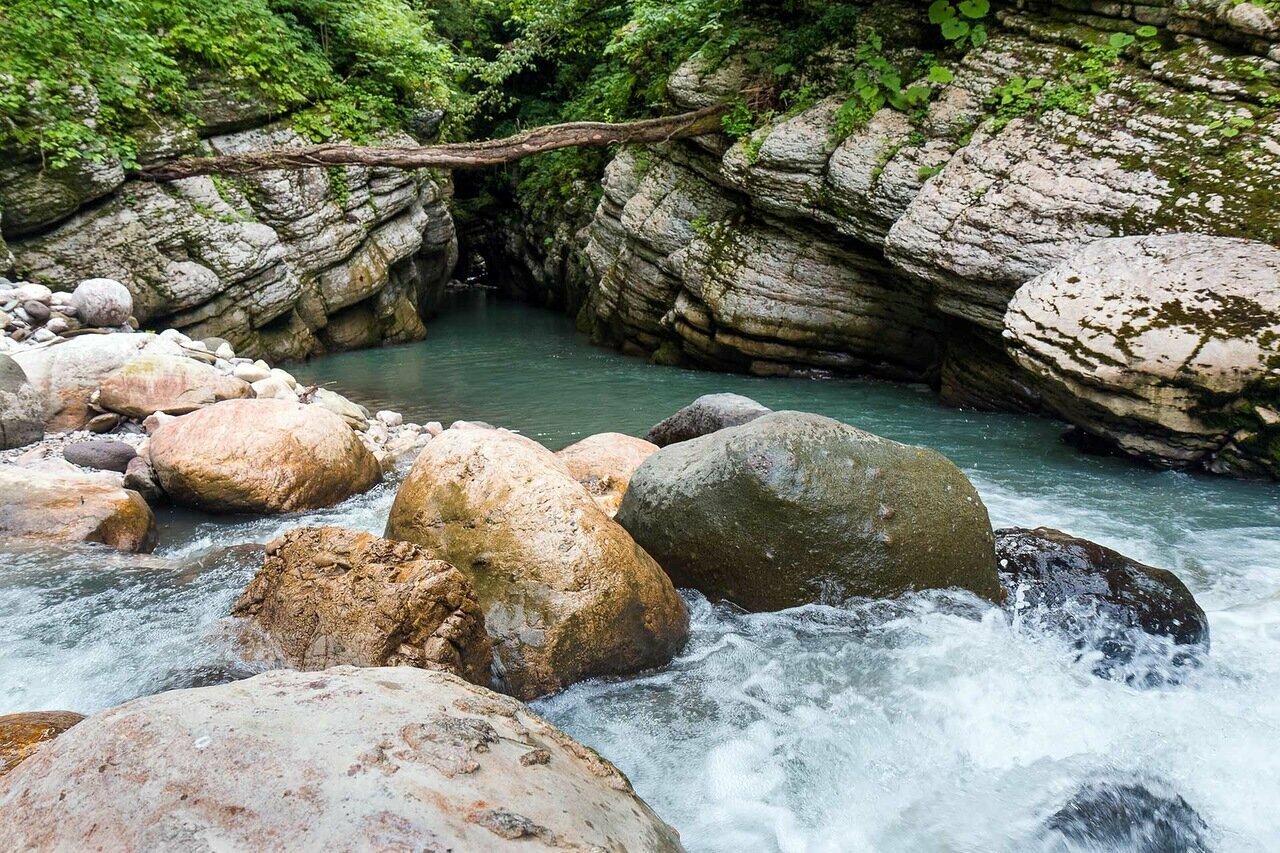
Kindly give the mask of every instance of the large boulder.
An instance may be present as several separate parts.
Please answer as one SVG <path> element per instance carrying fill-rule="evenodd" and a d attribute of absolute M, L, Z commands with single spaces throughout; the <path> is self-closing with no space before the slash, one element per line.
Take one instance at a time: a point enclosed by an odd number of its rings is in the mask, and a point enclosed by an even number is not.
<path fill-rule="evenodd" d="M 112 279 L 102 278 L 86 279 L 79 283 L 73 292 L 71 304 L 76 308 L 76 317 L 87 326 L 96 327 L 116 327 L 123 326 L 133 313 L 133 298 L 131 292 L 121 283 Z"/>
<path fill-rule="evenodd" d="M 18 447 L 40 440 L 44 434 L 44 420 L 45 416 L 43 399 L 31 384 L 22 368 L 7 355 L 0 354 L 0 450 Z"/>
<path fill-rule="evenodd" d="M 130 464 L 138 455 L 136 448 L 127 442 L 109 439 L 93 439 L 88 441 L 69 443 L 63 448 L 63 458 L 68 462 L 81 467 L 95 470 L 112 471 L 123 474 L 127 472 Z"/>
<path fill-rule="evenodd" d="M 634 474 L 616 519 L 666 570 L 678 586 L 696 588 L 714 599 L 725 599 L 750 610 L 775 610 L 818 601 L 836 602 L 851 596 L 890 597 L 914 590 L 959 587 L 993 600 L 1002 596 L 995 566 L 993 534 L 984 504 L 962 471 L 936 451 L 896 443 L 822 416 L 798 412 L 777 412 L 735 427 L 669 446 L 652 455 Z"/>
<path fill-rule="evenodd" d="M 587 489 L 610 518 L 615 516 L 634 472 L 659 447 L 651 442 L 618 433 L 603 433 L 586 438 L 555 453 L 567 467 L 571 475 Z"/>
<path fill-rule="evenodd" d="M 385 535 L 414 542 L 461 569 L 472 580 L 481 602 L 506 691 L 527 700 L 589 677 L 633 672 L 667 663 L 682 646 L 689 630 L 687 609 L 662 569 L 603 511 L 554 454 L 532 440 L 504 430 L 454 428 L 433 439 L 420 454 L 394 500 Z"/>
<path fill-rule="evenodd" d="M 1193 234 L 1169 235 L 1098 240 L 1019 288 L 1005 316 L 1005 336 L 1011 356 L 1030 374 L 1046 404 L 1068 421 L 1138 457 L 1173 466 L 1202 466 L 1222 473 L 1280 475 L 1280 248 L 1253 241 Z"/>
<path fill-rule="evenodd" d="M 103 378 L 99 390 L 98 405 L 105 410 L 141 420 L 156 412 L 174 415 L 184 414 L 221 400 L 245 398 L 254 395 L 249 384 L 241 379 L 223 373 L 214 367 L 187 357 L 156 355 L 135 358 Z"/>
<path fill-rule="evenodd" d="M 149 552 L 155 547 L 157 539 L 155 518 L 145 500 L 137 493 L 120 487 L 118 476 L 52 472 L 10 465 L 0 466 L 0 538 L 33 540 L 100 543 L 129 552 Z"/>
<path fill-rule="evenodd" d="M 695 438 L 726 428 L 741 425 L 772 411 L 748 397 L 732 393 L 717 393 L 702 396 L 651 428 L 645 437 L 648 441 L 660 447 Z"/>
<path fill-rule="evenodd" d="M 213 847 L 238 850 L 598 850 L 664 853 L 682 850 L 678 837 L 636 796 L 622 772 L 517 702 L 444 673 L 415 669 L 338 667 L 322 673 L 276 671 L 221 686 L 172 691 L 140 699 L 89 718 L 43 748 L 0 781 L 0 849 L 192 850 Z"/>
<path fill-rule="evenodd" d="M 431 559 L 424 550 L 408 542 L 392 542 L 369 534 L 333 527 L 295 528 L 267 545 L 265 563 L 232 609 L 232 615 L 251 619 L 267 633 L 287 665 L 304 670 L 320 670 L 343 664 L 362 666 L 414 666 L 445 671 L 482 685 L 489 682 L 492 653 L 479 603 L 467 577 L 446 562 Z"/>
<path fill-rule="evenodd" d="M 1031 530 L 1013 528 L 996 531 L 996 551 L 1001 581 L 1008 593 L 1008 603 L 1018 617 L 1067 632 L 1079 646 L 1101 651 L 1106 661 L 1100 665 L 1103 675 L 1113 663 L 1129 661 L 1135 653 L 1134 631 L 1171 639 L 1175 645 L 1209 647 L 1208 619 L 1190 591 L 1174 573 L 1142 564 L 1096 543 L 1044 527 Z"/>
<path fill-rule="evenodd" d="M 161 424 L 151 437 L 148 454 L 161 486 L 174 502 L 210 511 L 274 513 L 325 507 L 371 488 L 382 476 L 376 459 L 340 417 L 320 407 L 273 399 L 226 400 Z"/>
<path fill-rule="evenodd" d="M 95 415 L 89 408 L 90 398 L 106 376 L 146 350 L 168 351 L 172 346 L 148 334 L 88 334 L 43 347 L 24 350 L 14 354 L 13 359 L 25 372 L 31 383 L 44 401 L 48 430 L 65 431 L 82 428 Z"/>
<path fill-rule="evenodd" d="M 4 776 L 33 754 L 43 744 L 52 740 L 83 720 L 84 716 L 75 712 L 59 711 L 37 711 L 11 714 L 0 716 L 0 777 Z"/>

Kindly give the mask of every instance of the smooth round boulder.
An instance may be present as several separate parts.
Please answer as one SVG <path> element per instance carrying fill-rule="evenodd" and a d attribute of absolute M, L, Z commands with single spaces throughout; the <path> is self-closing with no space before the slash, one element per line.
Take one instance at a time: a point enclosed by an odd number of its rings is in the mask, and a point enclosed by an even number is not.
<path fill-rule="evenodd" d="M 131 461 L 137 457 L 137 451 L 135 447 L 125 442 L 105 438 L 67 444 L 63 450 L 63 456 L 66 461 L 84 468 L 122 473 L 126 472 Z"/>
<path fill-rule="evenodd" d="M 129 319 L 133 312 L 133 300 L 131 292 L 120 282 L 104 278 L 83 280 L 73 291 L 71 304 L 75 309 L 77 318 L 85 325 L 96 327 L 114 327 L 123 326 Z"/>
<path fill-rule="evenodd" d="M 395 498 L 386 530 L 386 537 L 416 542 L 437 558 L 450 562 L 470 577 L 485 611 L 486 626 L 493 639 L 502 688 L 521 699 L 531 699 L 589 677 L 629 673 L 666 664 L 683 645 L 688 633 L 688 610 L 661 568 L 606 514 L 553 453 L 528 438 L 500 429 L 453 428 L 432 439 L 421 452 Z"/>
<path fill-rule="evenodd" d="M 702 396 L 650 429 L 646 437 L 648 441 L 660 447 L 706 435 L 725 428 L 741 425 L 770 412 L 770 409 L 750 398 L 735 393 L 717 393 Z"/>
<path fill-rule="evenodd" d="M 106 475 L 59 473 L 3 464 L 0 468 L 0 539 L 11 539 L 101 543 L 127 552 L 150 552 L 158 542 L 154 514 L 140 494 L 120 487 L 119 478 Z"/>
<path fill-rule="evenodd" d="M 917 589 L 960 588 L 995 601 L 1002 596 L 995 565 L 993 533 L 986 509 L 972 484 L 956 466 L 936 451 L 900 444 L 822 416 L 799 412 L 777 412 L 698 438 L 669 445 L 648 458 L 634 474 L 616 519 L 661 564 L 678 586 L 698 589 L 712 599 L 724 599 L 752 611 L 777 610 L 809 603 L 838 603 L 850 597 L 891 598 Z"/>
<path fill-rule="evenodd" d="M 264 631 L 288 666 L 303 670 L 321 670 L 344 664 L 360 666 L 411 666 L 446 671 L 483 686 L 489 682 L 492 655 L 482 611 L 470 581 L 450 563 L 431 559 L 423 549 L 408 542 L 394 542 L 366 533 L 334 527 L 309 527 L 292 530 L 267 545 L 264 564 L 232 609 L 232 615 L 250 620 Z"/>
<path fill-rule="evenodd" d="M 4 776 L 33 754 L 43 744 L 54 739 L 84 719 L 84 715 L 67 711 L 37 711 L 0 715 L 0 777 Z"/>
<path fill-rule="evenodd" d="M 564 462 L 572 476 L 587 489 L 610 518 L 615 517 L 634 471 L 659 447 L 651 442 L 618 433 L 604 433 L 588 437 L 555 453 Z"/>
<path fill-rule="evenodd" d="M 41 440 L 44 435 L 44 425 L 45 415 L 43 398 L 28 380 L 24 371 L 15 361 L 6 355 L 0 354 L 0 450 L 15 448 Z"/>
<path fill-rule="evenodd" d="M 196 360 L 179 356 L 152 355 L 135 358 L 103 378 L 99 389 L 98 405 L 104 409 L 139 421 L 157 412 L 174 415 L 184 414 L 219 401 L 250 397 L 253 393 L 248 383 Z"/>
<path fill-rule="evenodd" d="M 172 691 L 140 699 L 93 716 L 46 745 L 0 781 L 0 849 L 198 850 L 214 845 L 228 850 L 596 850 L 671 853 L 682 850 L 678 837 L 634 793 L 623 773 L 518 702 L 444 673 L 418 669 L 337 667 L 321 673 L 275 671 L 225 685 Z"/>
<path fill-rule="evenodd" d="M 163 423 L 151 434 L 149 458 L 163 491 L 176 503 L 214 512 L 279 513 L 330 506 L 374 486 L 382 475 L 377 461 L 340 417 L 320 407 L 273 399 L 241 399 L 220 402 Z"/>
<path fill-rule="evenodd" d="M 1174 573 L 1140 563 L 1102 545 L 1042 526 L 1032 530 L 1013 528 L 996 531 L 996 552 L 1002 586 L 1006 587 L 1008 606 L 1020 617 L 1068 633 L 1079 646 L 1099 650 L 1104 656 L 1098 674 L 1108 674 L 1112 663 L 1129 661 L 1135 653 L 1134 631 L 1171 639 L 1175 645 L 1208 648 L 1210 640 L 1208 618 L 1186 586 Z"/>

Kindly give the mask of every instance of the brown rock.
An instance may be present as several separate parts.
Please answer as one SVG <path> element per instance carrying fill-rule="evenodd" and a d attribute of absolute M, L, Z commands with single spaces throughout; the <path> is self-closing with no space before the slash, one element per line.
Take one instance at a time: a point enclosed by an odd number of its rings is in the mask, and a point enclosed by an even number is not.
<path fill-rule="evenodd" d="M 135 358 L 106 377 L 100 387 L 98 403 L 103 409 L 136 419 L 143 419 L 156 412 L 175 415 L 184 414 L 221 400 L 244 398 L 252 395 L 249 384 L 233 376 L 226 375 L 210 366 L 189 358 L 158 355 Z"/>
<path fill-rule="evenodd" d="M 9 465 L 0 467 L 0 538 L 12 538 L 102 543 L 121 550 L 133 552 L 149 552 L 155 547 L 157 538 L 155 519 L 145 500 L 138 493 L 119 487 L 119 479 L 106 475 L 88 475 L 63 474 Z"/>
<path fill-rule="evenodd" d="M 469 579 L 448 563 L 431 559 L 424 550 L 408 542 L 394 542 L 365 533 L 334 527 L 296 528 L 268 545 L 265 563 L 232 610 L 232 615 L 250 618 L 266 631 L 290 666 L 304 670 L 320 670 L 343 664 L 362 666 L 411 666 L 449 672 L 483 686 L 489 682 L 492 652 L 482 612 Z"/>
<path fill-rule="evenodd" d="M 217 512 L 247 512 L 276 513 L 329 506 L 370 488 L 381 478 L 378 462 L 340 417 L 319 407 L 280 400 L 245 399 L 220 402 L 162 424 L 152 434 L 148 455 L 162 487 L 174 502 Z"/>
<path fill-rule="evenodd" d="M 662 569 L 604 512 L 555 455 L 534 441 L 501 429 L 449 429 L 426 445 L 396 496 L 387 527 L 387 537 L 414 541 L 466 573 L 476 587 L 500 666 L 505 670 L 505 689 L 527 700 L 589 677 L 633 672 L 667 663 L 683 644 L 689 630 L 687 609 Z"/>
<path fill-rule="evenodd" d="M 571 475 L 587 489 L 610 518 L 615 516 L 633 474 L 643 461 L 659 449 L 657 445 L 645 440 L 618 433 L 601 433 L 587 438 L 561 450 L 556 454 L 567 466 Z"/>
<path fill-rule="evenodd" d="M 4 776 L 36 751 L 44 742 L 52 740 L 84 719 L 83 715 L 74 712 L 60 711 L 38 711 L 12 714 L 0 716 L 0 777 Z"/>

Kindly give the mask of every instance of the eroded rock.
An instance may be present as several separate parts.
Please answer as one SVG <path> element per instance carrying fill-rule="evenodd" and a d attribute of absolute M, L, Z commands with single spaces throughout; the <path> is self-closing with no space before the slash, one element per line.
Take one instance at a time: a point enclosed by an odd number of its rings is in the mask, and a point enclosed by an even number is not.
<path fill-rule="evenodd" d="M 701 396 L 690 404 L 651 428 L 646 436 L 647 440 L 660 447 L 702 436 L 726 428 L 741 425 L 773 411 L 746 396 L 732 393 L 715 393 Z"/>
<path fill-rule="evenodd" d="M 0 534 L 14 539 L 100 543 L 128 552 L 150 552 L 157 541 L 155 518 L 145 500 L 138 493 L 121 488 L 118 476 L 85 474 L 57 473 L 12 465 L 0 466 Z"/>
<path fill-rule="evenodd" d="M 100 385 L 98 405 L 102 408 L 140 421 L 157 412 L 174 415 L 184 414 L 218 401 L 248 397 L 253 393 L 248 383 L 192 358 L 158 355 L 135 358 L 105 377 Z"/>
<path fill-rule="evenodd" d="M 610 518 L 615 516 L 634 472 L 645 459 L 658 450 L 658 446 L 648 441 L 617 433 L 604 433 L 588 437 L 555 453 L 567 466 L 571 475 L 588 490 Z"/>

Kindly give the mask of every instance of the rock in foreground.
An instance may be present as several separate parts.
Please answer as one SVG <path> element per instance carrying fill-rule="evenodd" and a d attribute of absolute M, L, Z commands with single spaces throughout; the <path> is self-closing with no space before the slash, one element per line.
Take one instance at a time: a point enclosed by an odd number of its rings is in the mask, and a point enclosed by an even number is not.
<path fill-rule="evenodd" d="M 30 383 L 23 369 L 8 356 L 0 354 L 0 450 L 20 447 L 40 440 L 44 434 L 44 406 L 43 399 Z"/>
<path fill-rule="evenodd" d="M 602 510 L 553 453 L 529 439 L 502 429 L 449 429 L 426 445 L 396 496 L 385 535 L 414 542 L 456 566 L 471 578 L 481 602 L 506 690 L 524 700 L 548 693 L 588 677 L 630 673 L 667 663 L 682 646 L 689 630 L 687 609 L 662 569 Z"/>
<path fill-rule="evenodd" d="M 568 468 L 571 475 L 588 490 L 610 518 L 615 516 L 634 472 L 658 447 L 651 442 L 618 433 L 603 433 L 586 438 L 555 453 Z"/>
<path fill-rule="evenodd" d="M 374 486 L 382 476 L 377 460 L 339 416 L 318 407 L 272 398 L 223 401 L 162 424 L 151 437 L 149 457 L 164 492 L 177 503 L 215 512 L 277 513 L 330 506 Z"/>
<path fill-rule="evenodd" d="M 936 451 L 899 444 L 816 414 L 779 412 L 696 439 L 669 446 L 650 457 L 635 473 L 616 519 L 664 567 L 678 586 L 688 586 L 751 610 L 776 610 L 813 602 L 835 602 L 851 596 L 890 597 L 912 590 L 958 587 L 994 600 L 1002 595 L 995 567 L 992 531 L 983 502 L 962 472 Z"/>
<path fill-rule="evenodd" d="M 155 516 L 139 493 L 120 488 L 118 477 L 113 482 L 109 475 L 62 474 L 9 465 L 0 467 L 0 539 L 15 539 L 101 543 L 127 552 L 150 552 L 157 544 Z"/>
<path fill-rule="evenodd" d="M 272 672 L 218 687 L 175 691 L 141 699 L 94 716 L 48 745 L 0 781 L 0 849 L 204 850 L 213 838 L 225 849 L 423 850 L 592 849 L 647 852 L 681 851 L 677 834 L 636 797 L 625 777 L 613 766 L 516 702 L 446 674 L 403 667 L 362 669 L 341 667 L 322 673 Z"/>
<path fill-rule="evenodd" d="M 39 711 L 12 714 L 0 716 L 0 777 L 4 776 L 33 754 L 43 744 L 57 737 L 84 719 L 83 715 L 74 712 L 58 711 Z"/>
<path fill-rule="evenodd" d="M 705 394 L 650 429 L 645 439 L 660 447 L 695 438 L 726 428 L 741 425 L 770 412 L 768 408 L 745 396 L 732 393 Z"/>
<path fill-rule="evenodd" d="M 1280 478 L 1280 255 L 1277 247 L 1247 240 L 1190 234 L 1104 239 L 1088 245 L 1064 263 L 1021 286 L 1005 315 L 1005 337 L 1014 359 L 1032 375 L 1045 401 L 1066 420 L 1134 455 L 1163 465 L 1204 467 L 1215 472 Z"/>
<path fill-rule="evenodd" d="M 320 670 L 343 664 L 362 666 L 412 666 L 449 672 L 477 684 L 488 684 L 492 655 L 482 613 L 471 584 L 462 573 L 446 562 L 431 559 L 422 549 L 408 542 L 392 542 L 369 534 L 332 527 L 294 529 L 266 546 L 266 561 L 234 607 L 231 614 L 253 619 L 270 637 L 289 666 L 304 670 Z"/>
<path fill-rule="evenodd" d="M 1009 595 L 1008 601 L 1017 613 L 1066 632 L 1081 645 L 1100 650 L 1109 661 L 1128 661 L 1134 654 L 1133 630 L 1170 638 L 1177 645 L 1209 646 L 1209 628 L 1207 617 L 1183 582 L 1173 572 L 1148 566 L 1095 543 L 1048 528 L 1029 530 L 1012 528 L 996 531 L 996 549 L 1001 580 Z"/>

